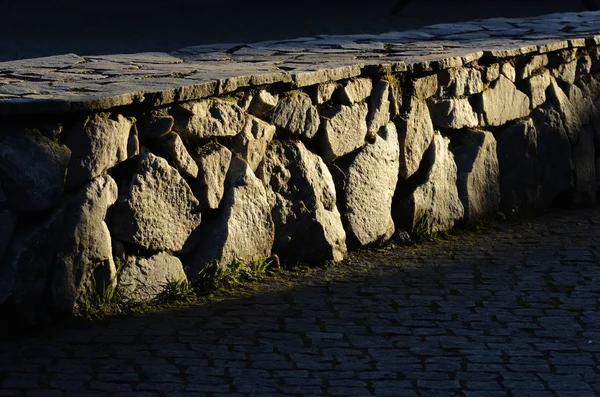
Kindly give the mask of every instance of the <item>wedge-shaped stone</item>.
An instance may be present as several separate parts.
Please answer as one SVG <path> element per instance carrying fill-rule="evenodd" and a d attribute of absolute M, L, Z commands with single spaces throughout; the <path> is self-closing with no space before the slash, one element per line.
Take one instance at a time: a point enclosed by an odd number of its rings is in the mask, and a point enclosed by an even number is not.
<path fill-rule="evenodd" d="M 95 114 L 80 121 L 72 128 L 65 133 L 65 143 L 72 152 L 67 175 L 67 189 L 76 188 L 104 173 L 117 164 L 139 153 L 138 139 L 131 121 L 120 115 L 114 120 L 103 114 Z"/>
<path fill-rule="evenodd" d="M 400 162 L 399 175 L 401 179 L 406 179 L 415 173 L 419 167 L 423 154 L 431 144 L 434 136 L 434 129 L 427 105 L 422 101 L 412 96 L 407 105 L 407 111 L 402 117 L 398 117 L 395 121 L 399 137 L 400 156 L 399 158 Z"/>
<path fill-rule="evenodd" d="M 250 117 L 242 132 L 233 139 L 231 147 L 232 152 L 239 156 L 248 162 L 253 171 L 255 171 L 264 157 L 268 145 L 274 137 L 276 131 L 276 127 L 259 119 L 254 117 Z"/>
<path fill-rule="evenodd" d="M 199 168 L 198 178 L 190 183 L 195 195 L 200 202 L 199 206 L 201 210 L 218 208 L 224 192 L 224 183 L 232 156 L 231 151 L 224 146 L 216 143 L 209 143 L 201 148 L 198 153 L 194 158 Z"/>
<path fill-rule="evenodd" d="M 245 161 L 237 157 L 232 157 L 225 184 L 225 193 L 216 219 L 208 222 L 202 231 L 204 237 L 192 256 L 192 260 L 188 273 L 191 279 L 196 277 L 199 271 L 209 264 L 217 264 L 222 267 L 226 267 L 234 261 L 250 262 L 256 260 L 263 259 L 270 256 L 274 238 L 274 228 L 270 206 L 265 188 L 259 179 L 255 176 L 250 167 Z"/>
<path fill-rule="evenodd" d="M 200 224 L 199 202 L 194 196 L 191 189 L 175 168 L 171 167 L 166 160 L 155 155 L 143 148 L 137 169 L 130 181 L 126 191 L 122 192 L 113 212 L 109 226 L 115 238 L 124 242 L 132 243 L 153 251 L 166 251 L 177 252 L 182 251 L 189 236 Z"/>
<path fill-rule="evenodd" d="M 540 55 L 535 55 L 528 59 L 524 58 L 519 62 L 516 68 L 516 80 L 520 80 L 525 79 L 530 77 L 538 71 L 548 65 L 548 54 L 542 54 Z"/>
<path fill-rule="evenodd" d="M 6 198 L 9 207 L 15 210 L 24 211 L 43 211 L 58 205 L 64 190 L 65 178 L 71 152 L 66 146 L 58 144 L 35 132 L 24 130 L 19 135 L 9 136 L 0 142 L 0 179 Z"/>
<path fill-rule="evenodd" d="M 500 68 L 500 70 L 501 74 L 509 80 L 514 83 L 516 80 L 516 70 L 512 63 L 508 62 L 503 62 Z"/>
<path fill-rule="evenodd" d="M 390 84 L 384 80 L 380 80 L 374 87 L 369 103 L 369 112 L 367 118 L 367 125 L 368 135 L 372 137 L 376 135 L 381 128 L 389 123 L 390 119 L 390 107 L 389 94 Z"/>
<path fill-rule="evenodd" d="M 499 209 L 500 199 L 499 167 L 498 162 L 496 141 L 492 133 L 483 131 L 468 130 L 455 133 L 451 138 L 451 147 L 457 167 L 457 183 L 458 193 L 465 211 L 464 218 L 467 222 L 483 218 L 493 217 Z"/>
<path fill-rule="evenodd" d="M 522 92 L 518 90 L 512 82 L 504 76 L 500 76 L 487 90 L 475 97 L 476 105 L 476 111 L 480 114 L 482 125 L 491 126 L 500 126 L 505 124 L 506 122 L 528 116 L 530 111 L 530 101 L 528 96 Z"/>
<path fill-rule="evenodd" d="M 175 114 L 175 121 L 174 130 L 190 139 L 233 136 L 237 135 L 242 129 L 246 123 L 247 115 L 238 105 L 230 101 L 215 99 L 210 99 L 197 102 L 193 102 L 181 104 L 174 110 Z"/>
<path fill-rule="evenodd" d="M 253 97 L 250 103 L 249 108 L 250 113 L 258 117 L 263 117 L 275 108 L 278 102 L 278 95 L 274 95 L 266 90 L 261 90 L 258 94 Z"/>
<path fill-rule="evenodd" d="M 165 154 L 165 158 L 171 161 L 179 171 L 181 173 L 192 178 L 196 178 L 198 175 L 198 166 L 189 153 L 180 136 L 174 132 L 170 132 L 157 139 L 156 146 L 160 147 L 160 152 Z"/>
<path fill-rule="evenodd" d="M 74 311 L 80 294 L 87 290 L 93 296 L 96 292 L 101 295 L 105 289 L 115 282 L 116 270 L 112 252 L 111 237 L 105 221 L 108 208 L 117 201 L 117 185 L 111 177 L 107 175 L 95 179 L 67 200 L 64 206 L 64 218 L 60 230 L 62 238 L 58 246 L 52 281 L 51 290 L 53 305 L 58 311 L 70 313 Z"/>
<path fill-rule="evenodd" d="M 176 257 L 164 252 L 161 252 L 149 258 L 142 258 L 130 257 L 121 270 L 118 280 L 117 290 L 120 296 L 128 300 L 150 300 L 156 298 L 165 288 L 170 282 L 188 281 L 181 261 Z"/>
<path fill-rule="evenodd" d="M 554 78 L 563 82 L 572 84 L 575 80 L 577 71 L 577 61 L 571 61 L 573 62 L 564 63 L 553 69 L 551 69 L 551 73 Z"/>
<path fill-rule="evenodd" d="M 533 76 L 524 82 L 524 92 L 528 95 L 530 99 L 531 109 L 534 109 L 543 104 L 546 100 L 546 90 L 551 83 L 552 79 L 549 71 L 545 70 L 543 73 Z"/>
<path fill-rule="evenodd" d="M 324 83 L 315 85 L 308 88 L 308 91 L 314 104 L 321 105 L 331 100 L 333 95 L 335 91 L 338 87 L 338 83 L 334 82 Z"/>
<path fill-rule="evenodd" d="M 399 149 L 398 136 L 394 123 L 388 123 L 375 138 L 375 142 L 362 148 L 344 172 L 345 176 L 344 191 L 345 213 L 344 220 L 348 237 L 348 243 L 355 246 L 364 246 L 374 243 L 386 241 L 391 237 L 395 229 L 391 213 L 392 201 L 398 179 L 399 159 Z"/>
<path fill-rule="evenodd" d="M 435 127 L 444 128 L 459 129 L 467 127 L 474 127 L 478 125 L 478 120 L 477 116 L 467 98 L 451 98 L 453 99 L 431 100 L 428 101 L 428 105 L 432 121 Z"/>
<path fill-rule="evenodd" d="M 347 81 L 347 83 L 338 90 L 338 97 L 341 103 L 346 105 L 350 105 L 362 101 L 371 95 L 371 92 L 373 88 L 373 83 L 371 79 L 365 78 L 358 78 Z"/>
<path fill-rule="evenodd" d="M 438 78 L 439 90 L 438 95 L 442 97 L 453 97 L 477 94 L 483 91 L 484 86 L 481 72 L 475 68 L 464 68 L 450 69 L 440 71 Z"/>
<path fill-rule="evenodd" d="M 425 100 L 435 95 L 438 90 L 438 77 L 435 73 L 434 75 L 424 76 L 426 77 L 417 78 L 412 81 L 413 89 L 413 95 L 421 100 Z"/>
<path fill-rule="evenodd" d="M 257 174 L 264 184 L 274 191 L 273 216 L 275 227 L 275 239 L 273 251 L 285 260 L 307 262 L 321 262 L 325 260 L 341 261 L 346 253 L 346 236 L 336 204 L 336 193 L 332 176 L 321 158 L 307 150 L 301 142 L 285 142 L 273 141 L 269 147 L 264 161 L 259 168 Z"/>
<path fill-rule="evenodd" d="M 323 159 L 327 162 L 331 162 L 337 158 L 349 153 L 364 145 L 367 134 L 367 126 L 366 119 L 368 112 L 368 105 L 365 103 L 358 103 L 351 106 L 347 106 L 343 105 L 330 108 L 323 111 L 322 116 L 324 120 L 322 126 L 322 141 Z"/>
<path fill-rule="evenodd" d="M 319 126 L 319 115 L 317 110 L 312 104 L 310 97 L 304 93 L 296 92 L 292 92 L 280 99 L 278 104 L 273 111 L 272 121 L 277 127 L 282 129 L 293 135 L 299 135 L 308 138 L 312 138 L 318 130 Z"/>

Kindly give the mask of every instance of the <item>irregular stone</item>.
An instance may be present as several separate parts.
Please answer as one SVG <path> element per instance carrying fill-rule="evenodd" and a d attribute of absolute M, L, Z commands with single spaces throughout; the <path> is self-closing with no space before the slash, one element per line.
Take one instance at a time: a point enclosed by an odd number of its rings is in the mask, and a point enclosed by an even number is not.
<path fill-rule="evenodd" d="M 374 144 L 370 144 L 361 149 L 345 171 L 344 195 L 345 207 L 344 217 L 349 245 L 365 246 L 374 243 L 386 241 L 391 237 L 395 229 L 391 214 L 392 200 L 398 179 L 399 159 L 399 149 L 398 136 L 394 123 L 388 123 L 375 138 Z"/>
<path fill-rule="evenodd" d="M 307 150 L 302 142 L 292 141 L 281 142 L 273 141 L 269 147 L 264 160 L 257 172 L 258 177 L 274 191 L 273 219 L 275 226 L 275 239 L 273 250 L 283 260 L 306 262 L 321 262 L 327 260 L 341 261 L 346 253 L 346 236 L 336 204 L 336 193 L 332 176 L 321 158 Z"/>
<path fill-rule="evenodd" d="M 481 72 L 475 68 L 464 68 L 450 69 L 440 71 L 438 75 L 438 82 L 439 86 L 438 95 L 441 97 L 451 97 L 471 95 L 482 92 L 484 87 Z"/>
<path fill-rule="evenodd" d="M 157 138 L 170 132 L 174 125 L 174 118 L 169 115 L 163 115 L 151 114 L 146 116 L 144 120 L 143 137 L 144 142 L 153 140 Z"/>
<path fill-rule="evenodd" d="M 200 224 L 201 217 L 198 210 L 199 202 L 194 196 L 191 189 L 175 168 L 171 167 L 165 159 L 156 156 L 143 148 L 139 163 L 136 171 L 130 181 L 126 191 L 121 194 L 112 214 L 109 225 L 114 237 L 122 241 L 135 244 L 150 250 L 178 252 L 183 250 L 184 246 L 190 235 Z"/>
<path fill-rule="evenodd" d="M 224 190 L 224 183 L 232 156 L 231 151 L 224 146 L 216 143 L 211 143 L 202 147 L 194 158 L 199 168 L 198 178 L 190 183 L 195 195 L 199 201 L 199 206 L 201 210 L 208 209 L 217 209 L 223 196 Z"/>
<path fill-rule="evenodd" d="M 309 90 L 313 103 L 317 105 L 321 105 L 331 100 L 332 96 L 335 91 L 339 86 L 339 84 L 335 82 L 325 83 L 319 84 L 312 86 Z"/>
<path fill-rule="evenodd" d="M 138 154 L 137 135 L 132 128 L 132 122 L 119 114 L 116 121 L 103 114 L 94 114 L 79 122 L 65 134 L 65 143 L 72 151 L 67 176 L 67 188 L 72 189 L 80 186 L 102 174 L 117 164 L 126 160 Z"/>
<path fill-rule="evenodd" d="M 256 95 L 253 98 L 248 109 L 250 113 L 257 117 L 261 118 L 274 109 L 277 105 L 279 97 L 278 95 L 274 95 L 267 91 L 263 89 Z"/>
<path fill-rule="evenodd" d="M 546 102 L 546 90 L 551 83 L 551 78 L 550 73 L 547 69 L 541 74 L 535 75 L 525 81 L 523 86 L 525 92 L 530 98 L 531 109 L 534 109 Z"/>
<path fill-rule="evenodd" d="M 518 90 L 512 82 L 504 76 L 500 76 L 487 90 L 475 97 L 476 104 L 476 108 L 481 117 L 481 121 L 482 125 L 493 126 L 500 126 L 504 124 L 508 121 L 528 116 L 530 109 L 530 101 L 528 96 L 522 92 Z"/>
<path fill-rule="evenodd" d="M 438 90 L 438 77 L 436 74 L 418 78 L 412 79 L 413 91 L 413 95 L 421 100 L 425 100 L 435 95 Z"/>
<path fill-rule="evenodd" d="M 322 137 L 323 159 L 327 162 L 331 162 L 337 158 L 349 153 L 364 145 L 367 134 L 367 126 L 366 119 L 368 112 L 368 105 L 365 103 L 358 103 L 351 106 L 340 105 L 322 111 L 323 122 L 322 131 Z"/>
<path fill-rule="evenodd" d="M 389 83 L 390 81 L 390 89 L 389 93 L 390 105 L 390 120 L 394 120 L 400 115 L 403 103 L 402 95 L 401 91 L 397 82 L 392 83 L 390 78 Z M 437 78 L 436 81 L 437 83 Z"/>
<path fill-rule="evenodd" d="M 500 75 L 500 64 L 495 64 L 487 65 L 483 70 L 483 76 L 486 82 L 491 82 L 497 79 Z"/>
<path fill-rule="evenodd" d="M 257 118 L 250 117 L 243 131 L 232 140 L 231 149 L 232 152 L 245 160 L 250 166 L 253 171 L 255 171 L 264 157 L 268 145 L 271 141 L 276 131 L 276 127 L 265 122 Z"/>
<path fill-rule="evenodd" d="M 548 64 L 548 54 L 542 54 L 540 55 L 535 55 L 528 59 L 526 58 L 520 59 L 516 68 L 516 79 L 519 80 L 525 79 L 530 77 L 542 68 L 546 67 Z"/>
<path fill-rule="evenodd" d="M 71 152 L 66 146 L 58 144 L 39 134 L 25 129 L 17 135 L 8 136 L 0 142 L 0 179 L 8 204 L 11 209 L 22 211 L 43 211 L 58 205 L 60 199 L 64 189 L 64 185 Z"/>
<path fill-rule="evenodd" d="M 166 158 L 170 160 L 181 173 L 192 178 L 196 178 L 198 175 L 198 167 L 197 165 L 187 150 L 180 136 L 172 131 L 159 138 L 157 144 L 160 148 L 162 153 L 166 154 Z"/>
<path fill-rule="evenodd" d="M 102 294 L 105 289 L 116 281 L 116 268 L 113 259 L 110 233 L 105 221 L 108 208 L 117 201 L 117 184 L 110 176 L 106 175 L 95 179 L 86 186 L 69 198 L 64 206 L 64 216 L 60 235 L 65 236 L 57 247 L 57 255 L 53 269 L 51 291 L 53 306 L 61 312 L 71 313 L 76 309 L 78 297 L 85 291 Z"/>
<path fill-rule="evenodd" d="M 369 112 L 367 116 L 367 129 L 369 137 L 375 136 L 382 127 L 389 123 L 390 119 L 390 109 L 389 92 L 390 84 L 384 80 L 380 80 L 374 87 L 369 103 Z"/>
<path fill-rule="evenodd" d="M 574 83 L 576 77 L 577 69 L 577 61 L 573 61 L 571 62 L 562 64 L 555 68 L 551 70 L 552 76 L 561 81 L 569 83 Z"/>
<path fill-rule="evenodd" d="M 501 74 L 512 82 L 516 82 L 516 70 L 512 63 L 508 62 L 504 62 L 501 66 Z"/>
<path fill-rule="evenodd" d="M 131 257 L 125 263 L 119 275 L 117 291 L 124 299 L 128 300 L 147 301 L 156 298 L 160 293 L 164 291 L 168 283 L 180 281 L 188 281 L 180 260 L 176 257 L 164 252 L 161 252 L 149 258 L 139 258 Z"/>
<path fill-rule="evenodd" d="M 370 96 L 373 88 L 373 83 L 371 79 L 365 78 L 357 78 L 350 80 L 343 86 L 339 88 L 337 94 L 339 99 L 342 104 L 347 105 L 351 105 L 355 103 L 360 102 Z"/>
<path fill-rule="evenodd" d="M 11 211 L 6 210 L 4 211 L 0 211 L 0 261 L 10 242 L 16 222 L 16 217 Z"/>
<path fill-rule="evenodd" d="M 474 127 L 478 125 L 478 118 L 467 98 L 450 98 L 452 99 L 429 100 L 428 105 L 432 120 L 434 126 L 442 128 L 460 129 L 467 127 Z"/>
<path fill-rule="evenodd" d="M 586 75 L 590 74 L 592 66 L 592 61 L 590 56 L 584 55 L 586 56 L 582 56 L 577 60 L 576 77 L 579 78 Z"/>
<path fill-rule="evenodd" d="M 588 121 L 591 114 L 591 106 L 585 102 L 581 92 L 575 85 L 568 84 L 572 91 L 573 99 L 579 99 L 578 104 L 580 109 L 577 109 L 559 85 L 556 80 L 552 79 L 551 83 L 546 92 L 548 103 L 552 110 L 559 113 L 560 119 L 560 123 L 552 126 L 564 130 L 572 144 L 578 141 L 578 136 L 582 128 L 583 123 Z"/>
<path fill-rule="evenodd" d="M 292 92 L 280 99 L 278 104 L 275 108 L 273 112 L 272 122 L 278 127 L 294 135 L 300 135 L 310 139 L 315 135 L 319 127 L 319 115 L 317 110 L 312 104 L 312 102 L 306 94 L 298 92 Z"/>
<path fill-rule="evenodd" d="M 434 129 L 427 105 L 416 97 L 409 98 L 406 113 L 395 121 L 399 137 L 399 160 L 400 164 L 399 171 L 399 175 L 401 179 L 407 179 L 416 172 L 419 167 L 422 158 L 425 151 L 430 145 L 434 136 Z"/>
<path fill-rule="evenodd" d="M 204 237 L 194 253 L 189 272 L 190 277 L 195 277 L 200 270 L 210 264 L 217 264 L 224 268 L 236 260 L 247 262 L 270 257 L 274 239 L 274 228 L 270 206 L 265 188 L 261 182 L 254 174 L 248 164 L 240 158 L 232 157 L 225 184 L 225 193 L 221 203 L 219 215 L 215 220 L 208 222 L 204 230 Z"/>
<path fill-rule="evenodd" d="M 237 104 L 230 101 L 218 99 L 209 99 L 204 101 L 184 103 L 179 105 L 174 109 L 175 115 L 175 131 L 190 139 L 233 136 L 237 135 L 242 129 L 246 123 L 247 119 L 247 115 Z"/>
<path fill-rule="evenodd" d="M 464 207 L 464 219 L 468 222 L 473 220 L 495 216 L 499 208 L 500 202 L 500 191 L 499 170 L 496 141 L 492 133 L 483 131 L 470 130 L 457 132 L 451 138 L 451 148 L 457 168 L 457 185 L 459 197 Z"/>
<path fill-rule="evenodd" d="M 247 112 L 248 112 L 254 98 L 253 94 L 249 92 L 244 92 L 238 102 L 238 106 L 243 110 Z"/>
<path fill-rule="evenodd" d="M 426 155 L 431 157 L 428 160 L 432 165 L 424 183 L 419 185 L 412 191 L 404 191 L 401 184 L 396 193 L 400 198 L 395 210 L 397 227 L 413 232 L 418 225 L 434 232 L 444 231 L 451 229 L 457 221 L 464 217 L 464 209 L 458 195 L 457 184 L 457 169 L 452 154 L 449 149 L 449 139 L 436 134 Z"/>

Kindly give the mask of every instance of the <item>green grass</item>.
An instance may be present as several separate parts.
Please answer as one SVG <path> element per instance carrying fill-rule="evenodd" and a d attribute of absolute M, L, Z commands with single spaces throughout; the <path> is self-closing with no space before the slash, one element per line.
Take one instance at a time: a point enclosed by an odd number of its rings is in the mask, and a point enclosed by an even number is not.
<path fill-rule="evenodd" d="M 437 241 L 439 236 L 438 231 L 433 228 L 427 216 L 422 216 L 419 220 L 415 225 L 412 230 L 412 234 L 415 241 L 419 243 L 426 242 L 430 242 Z"/>
<path fill-rule="evenodd" d="M 221 266 L 217 264 L 211 264 L 207 266 L 199 272 L 198 277 L 195 283 L 195 288 L 197 292 L 203 292 L 227 290 L 245 282 L 252 281 L 259 281 L 264 277 L 268 269 L 272 264 L 271 260 L 263 258 L 259 258 L 249 262 L 235 260 L 228 266 Z"/>

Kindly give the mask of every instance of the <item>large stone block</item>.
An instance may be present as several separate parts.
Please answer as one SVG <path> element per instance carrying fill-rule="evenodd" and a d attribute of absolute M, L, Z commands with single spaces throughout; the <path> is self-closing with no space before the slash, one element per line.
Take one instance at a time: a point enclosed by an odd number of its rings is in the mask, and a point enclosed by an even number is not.
<path fill-rule="evenodd" d="M 254 172 L 262 160 L 266 151 L 268 145 L 273 138 L 276 132 L 276 127 L 259 119 L 254 117 L 250 117 L 245 127 L 232 141 L 231 148 L 232 152 L 244 159 L 249 164 Z"/>
<path fill-rule="evenodd" d="M 323 158 L 326 162 L 330 162 L 357 149 L 365 144 L 365 139 L 367 135 L 367 126 L 366 119 L 368 112 L 368 105 L 365 103 L 358 103 L 351 106 L 347 106 L 343 105 L 330 108 L 321 112 L 324 119 L 321 133 L 322 139 Z"/>
<path fill-rule="evenodd" d="M 273 111 L 272 122 L 279 128 L 293 135 L 299 135 L 307 138 L 311 138 L 317 133 L 320 123 L 318 111 L 313 105 L 309 96 L 300 92 L 292 92 L 280 99 L 278 104 Z"/>
<path fill-rule="evenodd" d="M 360 102 L 370 96 L 373 88 L 373 83 L 371 79 L 365 78 L 354 78 L 356 79 L 349 80 L 344 86 L 340 87 L 337 94 L 339 99 L 342 104 L 347 105 L 351 105 L 355 103 Z"/>
<path fill-rule="evenodd" d="M 246 123 L 247 115 L 237 104 L 230 101 L 218 99 L 210 99 L 197 102 L 190 102 L 179 105 L 174 110 L 175 121 L 174 130 L 179 133 L 190 139 L 195 139 L 217 137 L 231 137 L 237 135 L 242 129 Z"/>
<path fill-rule="evenodd" d="M 439 89 L 438 94 L 441 97 L 458 97 L 471 95 L 483 92 L 484 86 L 481 72 L 477 69 L 461 67 L 463 68 L 449 69 L 440 71 L 438 78 Z"/>
<path fill-rule="evenodd" d="M 397 129 L 399 137 L 400 153 L 400 161 L 399 176 L 403 179 L 407 179 L 416 172 L 419 167 L 424 152 L 430 145 L 434 136 L 434 130 L 428 107 L 423 101 L 415 97 L 411 97 L 406 106 L 406 113 L 395 119 Z"/>
<path fill-rule="evenodd" d="M 552 79 L 549 70 L 545 70 L 540 74 L 536 75 L 524 81 L 523 85 L 524 87 L 524 92 L 529 96 L 531 109 L 534 109 L 541 105 L 545 103 L 546 99 L 546 89 L 551 85 Z"/>
<path fill-rule="evenodd" d="M 389 96 L 390 84 L 384 80 L 380 80 L 373 89 L 369 103 L 369 112 L 367 116 L 367 128 L 369 136 L 374 137 L 382 127 L 389 123 L 390 119 L 390 105 Z"/>
<path fill-rule="evenodd" d="M 224 183 L 232 156 L 231 151 L 226 147 L 217 143 L 209 143 L 201 148 L 198 155 L 194 158 L 199 168 L 198 179 L 190 181 L 191 187 L 196 197 L 199 201 L 199 207 L 201 210 L 208 209 L 217 209 L 224 194 Z"/>
<path fill-rule="evenodd" d="M 487 90 L 475 97 L 476 104 L 476 110 L 480 115 L 482 125 L 491 126 L 500 126 L 509 121 L 514 120 L 528 116 L 530 111 L 530 101 L 528 96 L 522 92 L 518 90 L 512 82 L 504 76 L 500 76 Z"/>
<path fill-rule="evenodd" d="M 266 90 L 260 90 L 257 95 L 253 96 L 252 100 L 249 105 L 249 112 L 257 117 L 264 117 L 276 107 L 279 99 L 279 96 L 275 94 L 275 95 Z"/>
<path fill-rule="evenodd" d="M 459 129 L 467 127 L 476 127 L 479 123 L 478 118 L 467 98 L 450 98 L 452 99 L 429 100 L 428 104 L 431 117 L 434 126 L 441 128 Z"/>
<path fill-rule="evenodd" d="M 156 139 L 155 147 L 159 148 L 160 154 L 164 154 L 164 157 L 169 160 L 179 171 L 182 174 L 192 178 L 197 178 L 199 169 L 197 165 L 185 146 L 180 136 L 173 132 L 169 132 Z"/>
<path fill-rule="evenodd" d="M 412 81 L 413 91 L 413 96 L 419 99 L 425 100 L 435 95 L 438 90 L 438 76 L 436 74 L 427 76 L 413 79 Z"/>
<path fill-rule="evenodd" d="M 257 174 L 264 184 L 274 191 L 272 212 L 275 225 L 275 239 L 273 251 L 285 260 L 305 262 L 321 262 L 325 260 L 341 261 L 346 253 L 346 236 L 336 204 L 336 193 L 332 176 L 321 158 L 307 150 L 301 142 L 285 142 L 273 141 L 269 147 L 264 161 L 258 169 Z"/>

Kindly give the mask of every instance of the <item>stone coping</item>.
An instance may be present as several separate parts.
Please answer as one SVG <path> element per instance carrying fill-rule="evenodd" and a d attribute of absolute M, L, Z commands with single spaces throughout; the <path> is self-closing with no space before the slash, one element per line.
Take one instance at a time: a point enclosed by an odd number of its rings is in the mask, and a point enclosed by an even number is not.
<path fill-rule="evenodd" d="M 71 54 L 5 62 L 0 62 L 0 116 L 106 110 L 114 107 L 136 104 L 152 107 L 221 95 L 241 88 L 277 83 L 285 83 L 298 87 L 375 73 L 409 71 L 415 73 L 433 71 L 460 66 L 478 59 L 501 59 L 529 53 L 543 53 L 568 48 L 600 44 L 600 12 L 552 14 L 529 18 L 495 18 L 451 24 L 437 24 L 410 31 L 352 35 L 324 35 L 287 40 L 262 42 L 251 44 L 216 44 L 182 48 L 171 53 L 147 53 L 86 56 Z"/>

